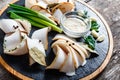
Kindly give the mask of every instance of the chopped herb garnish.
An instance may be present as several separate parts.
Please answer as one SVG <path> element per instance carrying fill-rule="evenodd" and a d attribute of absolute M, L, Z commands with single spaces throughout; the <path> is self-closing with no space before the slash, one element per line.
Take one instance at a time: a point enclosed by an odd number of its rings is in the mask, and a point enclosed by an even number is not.
<path fill-rule="evenodd" d="M 91 20 L 91 30 L 90 28 L 91 31 L 94 30 L 97 32 L 99 32 L 99 30 L 98 30 L 100 26 L 97 22 L 96 20 Z"/>
<path fill-rule="evenodd" d="M 95 48 L 95 40 L 92 35 L 88 35 L 90 36 L 84 37 L 84 39 L 86 44 L 88 44 L 88 47 L 92 49 L 93 51 Z"/>

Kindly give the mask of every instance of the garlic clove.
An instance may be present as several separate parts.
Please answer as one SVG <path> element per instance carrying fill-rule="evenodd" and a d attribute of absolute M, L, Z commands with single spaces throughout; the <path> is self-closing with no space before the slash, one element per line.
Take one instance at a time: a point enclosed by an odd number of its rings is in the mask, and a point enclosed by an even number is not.
<path fill-rule="evenodd" d="M 103 34 L 101 35 L 97 38 L 97 41 L 101 42 L 104 41 L 105 37 L 105 35 Z"/>
<path fill-rule="evenodd" d="M 99 37 L 99 33 L 98 33 L 94 30 L 92 30 L 91 33 L 93 36 L 93 37 L 98 38 Z"/>

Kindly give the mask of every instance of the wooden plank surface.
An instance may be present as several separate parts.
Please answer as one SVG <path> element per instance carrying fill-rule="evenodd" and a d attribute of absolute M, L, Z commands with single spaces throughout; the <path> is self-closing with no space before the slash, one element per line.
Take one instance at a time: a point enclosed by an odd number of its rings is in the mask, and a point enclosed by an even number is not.
<path fill-rule="evenodd" d="M 119 41 L 120 37 L 119 35 L 120 31 L 120 12 L 119 14 L 120 10 L 120 4 L 119 0 L 113 0 L 115 1 L 111 0 L 92 0 L 87 4 L 89 4 L 98 10 L 104 17 L 110 26 L 111 29 L 114 37 L 114 48 L 113 55 L 110 61 L 110 62 L 104 71 L 98 76 L 97 76 L 95 80 L 119 80 L 120 78 L 120 66 L 119 68 L 120 64 L 120 49 L 119 51 L 120 45 L 119 47 L 120 43 Z M 7 72 L 4 68 L 0 66 L 0 80 L 19 80 Z M 1 0 L 3 1 L 5 0 Z"/>

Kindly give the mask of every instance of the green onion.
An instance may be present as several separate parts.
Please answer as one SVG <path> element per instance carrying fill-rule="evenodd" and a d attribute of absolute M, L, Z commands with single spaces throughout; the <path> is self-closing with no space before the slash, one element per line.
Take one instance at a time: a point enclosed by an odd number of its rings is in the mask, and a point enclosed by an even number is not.
<path fill-rule="evenodd" d="M 58 27 L 57 26 L 50 23 L 46 21 L 36 17 L 25 15 L 24 17 L 38 23 L 46 26 L 49 27 L 49 26 L 54 30 L 60 33 L 63 31 Z"/>
<path fill-rule="evenodd" d="M 35 22 L 29 19 L 30 20 L 27 19 L 25 20 L 27 20 L 34 26 L 39 28 L 43 28 L 47 26 L 43 25 L 42 25 Z M 15 19 L 26 19 L 22 17 L 12 12 L 10 12 L 10 18 Z"/>
<path fill-rule="evenodd" d="M 55 22 L 44 15 L 35 11 L 32 10 L 25 7 L 14 4 L 10 4 L 10 7 L 14 9 L 12 10 L 11 10 L 7 13 L 10 13 L 10 17 L 16 19 L 21 19 L 22 18 L 27 20 L 31 22 L 30 23 L 34 26 L 41 28 L 48 27 L 50 27 L 53 28 L 51 29 L 60 33 L 62 32 L 62 28 L 61 30 L 57 25 L 56 27 L 57 24 Z"/>
<path fill-rule="evenodd" d="M 14 4 L 10 4 L 10 7 L 18 11 L 18 10 L 22 12 L 27 12 L 32 14 L 36 16 L 49 22 L 55 25 L 56 25 L 56 23 L 41 13 L 39 13 L 28 8 L 18 5 Z"/>

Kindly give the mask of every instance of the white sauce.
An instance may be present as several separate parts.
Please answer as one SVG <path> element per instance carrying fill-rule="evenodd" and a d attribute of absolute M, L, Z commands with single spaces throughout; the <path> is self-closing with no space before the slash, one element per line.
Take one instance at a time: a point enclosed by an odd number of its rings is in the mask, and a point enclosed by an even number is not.
<path fill-rule="evenodd" d="M 68 18 L 64 21 L 63 25 L 68 29 L 73 31 L 74 32 L 79 32 L 80 33 L 86 31 L 87 26 L 86 25 L 82 20 L 75 18 Z"/>

